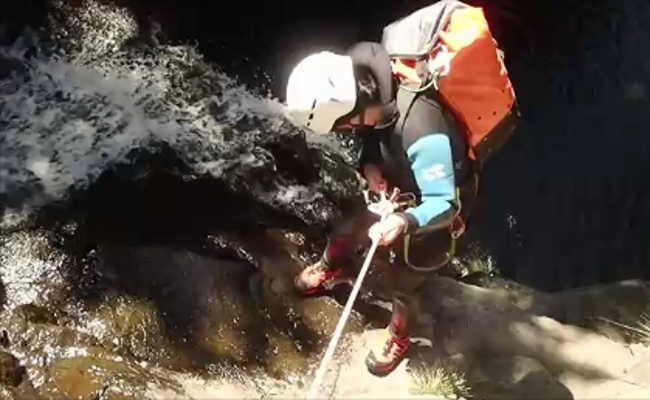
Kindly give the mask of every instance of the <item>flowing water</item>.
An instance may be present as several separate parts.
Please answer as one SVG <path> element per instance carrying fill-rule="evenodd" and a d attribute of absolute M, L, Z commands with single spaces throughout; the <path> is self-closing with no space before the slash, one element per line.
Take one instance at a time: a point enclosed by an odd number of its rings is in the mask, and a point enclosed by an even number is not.
<path fill-rule="evenodd" d="M 290 386 L 307 375 L 293 370 L 306 367 L 307 356 L 295 351 L 300 340 L 273 329 L 251 299 L 249 282 L 260 262 L 242 246 L 218 235 L 220 229 L 254 230 L 259 226 L 320 226 L 338 214 L 338 203 L 358 190 L 359 181 L 352 171 L 341 168 L 341 156 L 351 158 L 337 141 L 308 140 L 286 120 L 281 102 L 246 87 L 206 60 L 190 45 L 165 45 L 141 39 L 137 23 L 126 9 L 89 0 L 78 8 L 62 1 L 52 3 L 49 35 L 28 30 L 8 46 L 0 47 L 0 231 L 0 265 L 5 309 L 9 310 L 4 323 L 12 351 L 26 366 L 30 381 L 45 393 L 73 396 L 99 392 L 141 395 L 146 388 L 162 398 L 169 395 L 224 396 L 224 380 L 249 383 L 234 389 L 262 395 L 266 390 L 250 379 L 282 378 Z M 172 378 L 183 371 L 200 372 L 204 377 Z M 95 371 L 94 378 L 83 379 L 84 370 Z M 305 146 L 321 149 L 316 159 Z M 262 368 L 259 373 L 241 372 L 247 367 Z"/>
<path fill-rule="evenodd" d="M 259 96 L 205 61 L 191 46 L 149 45 L 139 40 L 136 23 L 124 9 L 91 3 L 74 9 L 62 1 L 57 7 L 61 13 L 53 23 L 54 41 L 43 42 L 38 36 L 26 34 L 9 47 L 2 48 L 0 53 L 9 75 L 1 82 L 2 106 L 0 117 L 2 140 L 0 195 L 4 206 L 2 224 L 8 228 L 34 207 L 61 200 L 71 192 L 85 189 L 104 172 L 120 165 L 128 165 L 142 153 L 171 149 L 186 169 L 186 175 L 206 176 L 227 182 L 235 189 L 244 189 L 262 202 L 280 208 L 299 203 L 304 205 L 299 212 L 305 220 L 318 221 L 328 216 L 315 208 L 322 196 L 312 187 L 284 180 L 280 173 L 264 182 L 245 182 L 256 171 L 274 171 L 278 169 L 274 156 L 265 146 L 281 141 L 283 136 L 300 135 L 284 118 L 282 105 L 275 98 Z"/>
<path fill-rule="evenodd" d="M 355 143 L 343 138 L 306 136 L 287 121 L 281 102 L 258 88 L 246 86 L 209 61 L 192 45 L 170 44 L 143 30 L 128 9 L 102 2 L 51 1 L 47 31 L 23 31 L 17 39 L 0 47 L 0 263 L 2 311 L 0 318 L 0 344 L 19 358 L 36 390 L 49 396 L 108 396 L 212 398 L 302 396 L 340 307 L 326 298 L 296 303 L 279 280 L 315 258 L 322 248 L 323 229 L 343 208 L 359 200 L 360 180 L 348 164 L 355 164 Z M 646 120 L 637 114 L 645 104 L 648 63 L 629 39 L 641 37 L 647 25 L 619 21 L 636 21 L 632 2 L 614 17 L 593 17 L 598 32 L 617 32 L 613 38 L 591 36 L 578 24 L 586 61 L 578 72 L 566 65 L 574 50 L 569 43 L 549 49 L 523 26 L 513 23 L 518 36 L 511 47 L 524 46 L 510 73 L 520 85 L 526 136 L 515 139 L 486 171 L 485 203 L 478 234 L 496 255 L 497 267 L 524 282 L 554 289 L 647 274 L 648 250 L 639 244 L 647 228 L 634 217 L 644 215 L 647 180 L 636 163 L 649 152 L 636 123 Z M 609 132 L 619 133 L 622 123 L 634 150 L 626 153 Z M 575 153 L 594 131 L 600 136 L 589 152 Z M 483 254 L 470 260 L 492 270 L 495 257 Z M 354 374 L 342 380 L 343 392 L 361 383 Z M 368 321 L 356 314 L 349 329 L 359 332 Z M 530 17 L 532 29 L 541 30 L 543 20 Z M 600 157 L 611 161 L 594 173 Z M 628 123 L 607 117 L 606 109 Z M 382 387 L 379 381 L 364 381 L 367 386 Z M 24 398 L 34 397 L 23 386 Z M 648 7 L 638 3 L 639 14 Z"/>

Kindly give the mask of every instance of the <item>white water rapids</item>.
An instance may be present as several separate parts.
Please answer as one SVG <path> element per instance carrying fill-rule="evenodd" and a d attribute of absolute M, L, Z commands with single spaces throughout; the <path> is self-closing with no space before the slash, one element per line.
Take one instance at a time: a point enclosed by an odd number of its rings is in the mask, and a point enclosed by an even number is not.
<path fill-rule="evenodd" d="M 300 134 L 284 117 L 284 107 L 277 99 L 258 95 L 204 60 L 194 47 L 187 45 L 158 45 L 149 49 L 128 44 L 136 40 L 138 30 L 134 19 L 125 10 L 89 2 L 79 9 L 71 10 L 62 2 L 57 5 L 64 11 L 65 18 L 57 23 L 57 43 L 42 44 L 36 35 L 27 33 L 10 47 L 0 48 L 0 59 L 14 66 L 8 76 L 0 82 L 0 201 L 5 204 L 0 227 L 7 228 L 16 225 L 36 207 L 63 199 L 72 190 L 83 190 L 103 172 L 119 165 L 132 163 L 135 152 L 155 151 L 163 145 L 173 149 L 196 176 L 207 175 L 238 185 L 250 170 L 274 171 L 277 167 L 271 154 L 262 146 L 277 140 L 278 136 Z M 308 209 L 321 195 L 316 188 L 278 179 L 264 187 L 246 187 L 260 200 L 278 208 L 303 203 L 310 218 L 320 219 L 326 217 Z M 65 43 L 59 48 L 53 48 L 58 42 Z"/>

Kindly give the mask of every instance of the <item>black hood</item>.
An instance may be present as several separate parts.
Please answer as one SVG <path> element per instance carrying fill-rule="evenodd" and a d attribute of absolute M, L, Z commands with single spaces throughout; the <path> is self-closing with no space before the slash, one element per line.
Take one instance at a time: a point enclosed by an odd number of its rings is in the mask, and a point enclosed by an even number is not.
<path fill-rule="evenodd" d="M 353 65 L 367 67 L 374 76 L 379 86 L 381 100 L 382 104 L 387 104 L 394 100 L 396 96 L 396 83 L 393 78 L 389 56 L 385 49 L 379 43 L 371 42 L 359 42 L 351 46 L 347 53 L 352 59 Z"/>
<path fill-rule="evenodd" d="M 385 106 L 384 115 L 380 124 L 385 126 L 397 120 L 398 112 L 396 101 L 397 83 L 392 74 L 390 57 L 381 44 L 374 42 L 361 41 L 355 44 L 348 49 L 347 54 L 352 58 L 353 66 L 360 66 L 368 68 L 374 76 L 379 88 L 381 103 Z"/>

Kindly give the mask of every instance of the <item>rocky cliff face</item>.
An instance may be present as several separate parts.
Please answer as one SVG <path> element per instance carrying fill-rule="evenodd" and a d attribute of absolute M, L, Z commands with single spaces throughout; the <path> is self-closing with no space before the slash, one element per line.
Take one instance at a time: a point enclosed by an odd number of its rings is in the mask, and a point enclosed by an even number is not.
<path fill-rule="evenodd" d="M 496 37 L 507 54 L 507 63 L 524 117 L 518 135 L 489 165 L 483 178 L 483 201 L 475 222 L 478 239 L 488 247 L 505 275 L 546 290 L 631 277 L 646 277 L 648 251 L 644 239 L 648 225 L 646 163 L 648 145 L 646 140 L 648 65 L 645 55 L 649 8 L 642 0 L 594 3 L 581 1 L 549 2 L 473 1 L 469 3 L 484 6 Z M 269 93 L 282 102 L 285 82 L 292 65 L 309 52 L 323 47 L 341 51 L 356 40 L 379 40 L 382 26 L 422 6 L 428 2 L 354 1 L 314 4 L 288 1 L 254 5 L 234 4 L 231 10 L 196 2 L 169 2 L 114 2 L 131 10 L 139 36 L 149 43 L 195 40 L 200 51 L 231 75 L 242 78 L 255 93 Z M 44 12 L 56 2 L 34 2 L 38 7 L 22 10 L 23 20 L 43 21 L 33 9 Z M 68 3 L 83 9 L 80 2 Z"/>
<path fill-rule="evenodd" d="M 359 203 L 361 182 L 354 170 L 355 144 L 344 140 L 321 140 L 302 134 L 285 120 L 281 104 L 289 68 L 306 53 L 318 48 L 342 49 L 358 40 L 378 40 L 382 26 L 426 2 L 353 1 L 315 5 L 307 2 L 237 4 L 234 10 L 189 1 L 32 1 L 4 12 L 0 40 L 0 266 L 4 310 L 0 315 L 0 346 L 16 356 L 4 355 L 2 393 L 16 397 L 130 396 L 142 399 L 150 381 L 167 397 L 188 391 L 169 376 L 186 371 L 238 379 L 256 370 L 293 382 L 302 382 L 336 321 L 339 305 L 329 298 L 302 300 L 292 295 L 289 277 L 319 255 L 328 224 L 348 206 Z M 643 0 L 620 2 L 540 2 L 472 1 L 484 6 L 504 51 L 524 117 L 516 137 L 487 165 L 481 187 L 482 197 L 466 239 L 469 248 L 478 243 L 507 278 L 541 289 L 555 290 L 631 278 L 647 278 L 648 182 L 645 176 L 648 63 L 644 58 L 650 8 Z M 486 327 L 499 316 L 499 333 L 515 325 L 532 325 L 544 340 L 556 332 L 575 338 L 572 328 L 537 319 L 541 316 L 611 334 L 592 323 L 599 316 L 632 324 L 643 313 L 648 291 L 643 283 L 615 285 L 612 290 L 563 293 L 571 308 L 536 292 L 519 298 L 512 287 L 494 294 L 444 280 L 431 285 L 440 293 L 427 316 L 446 319 L 452 332 L 474 318 L 467 305 L 478 299 L 494 305 L 477 314 Z M 386 316 L 376 305 L 363 303 L 350 326 L 350 332 L 360 332 L 363 324 L 380 325 Z M 552 361 L 566 355 L 550 352 L 539 357 L 544 378 L 570 370 Z M 469 329 L 466 341 L 452 342 L 447 351 L 482 357 Z M 534 358 L 535 342 L 509 331 L 518 344 L 514 357 Z M 499 315 L 506 298 L 524 311 Z M 505 353 L 503 340 L 485 336 L 493 351 Z M 606 339 L 585 334 L 598 347 Z M 586 357 L 590 369 L 601 361 Z M 626 348 L 608 343 L 619 355 Z"/>

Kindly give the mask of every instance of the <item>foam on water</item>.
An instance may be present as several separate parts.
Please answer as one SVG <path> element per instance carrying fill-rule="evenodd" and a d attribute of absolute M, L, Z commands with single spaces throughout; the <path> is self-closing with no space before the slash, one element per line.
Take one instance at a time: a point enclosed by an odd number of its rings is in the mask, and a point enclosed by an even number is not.
<path fill-rule="evenodd" d="M 64 1 L 52 1 L 55 11 L 52 18 L 54 36 L 50 41 L 28 32 L 9 47 L 0 47 L 0 68 L 10 65 L 12 72 L 7 75 L 0 70 L 0 230 L 17 226 L 41 206 L 66 199 L 74 191 L 86 189 L 105 172 L 117 167 L 134 165 L 139 154 L 171 149 L 193 176 L 208 175 L 228 183 L 235 190 L 245 190 L 258 200 L 275 208 L 290 211 L 307 221 L 326 220 L 335 212 L 323 190 L 346 192 L 345 185 L 327 172 L 328 167 L 334 170 L 336 162 L 325 153 L 319 182 L 302 184 L 285 175 L 275 173 L 279 169 L 273 154 L 264 146 L 277 143 L 280 137 L 302 134 L 287 120 L 285 107 L 276 99 L 259 95 L 204 60 L 194 47 L 187 45 L 146 44 L 137 37 L 139 30 L 134 18 L 125 10 L 87 0 L 74 10 Z M 5 288 L 8 308 L 23 304 L 48 304 L 65 298 L 66 280 L 62 273 L 65 255 L 51 248 L 48 238 L 29 230 L 0 235 L 0 277 Z M 332 136 L 306 135 L 309 144 L 353 161 L 352 157 Z M 107 328 L 98 319 L 81 319 L 77 330 L 103 339 Z M 183 377 L 187 392 L 194 398 L 214 395 L 224 388 L 216 384 L 199 389 Z M 54 358 L 84 356 L 84 348 L 52 348 L 44 350 Z M 266 171 L 266 181 L 260 182 L 250 179 L 250 171 Z M 264 381 L 255 393 L 265 393 L 272 385 Z M 71 303 L 70 315 L 80 315 Z M 33 377 L 36 384 L 40 384 L 39 377 Z M 16 354 L 24 359 L 29 354 Z"/>
<path fill-rule="evenodd" d="M 131 163 L 134 150 L 154 150 L 162 144 L 171 147 L 196 174 L 208 174 L 218 178 L 244 176 L 250 169 L 275 168 L 273 156 L 262 146 L 277 139 L 278 135 L 295 135 L 298 131 L 286 120 L 284 106 L 276 99 L 257 95 L 204 60 L 192 46 L 159 45 L 152 47 L 130 44 L 137 32 L 137 25 L 125 10 L 87 2 L 79 10 L 63 13 L 56 32 L 62 47 L 27 56 L 25 41 L 17 41 L 12 47 L 0 48 L 0 57 L 21 66 L 0 83 L 0 147 L 0 197 L 6 204 L 4 225 L 18 220 L 24 210 L 63 198 L 72 189 L 84 189 L 106 170 L 119 164 Z M 278 181 L 276 193 L 263 193 L 259 198 L 274 202 L 293 201 L 297 198 L 286 194 L 291 191 L 310 192 L 312 188 L 284 188 Z M 36 43 L 39 50 L 38 39 L 31 37 L 26 42 Z M 318 194 L 312 193 L 301 197 L 309 200 Z M 70 6 L 58 3 L 62 10 Z"/>

